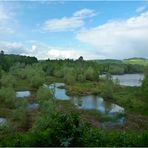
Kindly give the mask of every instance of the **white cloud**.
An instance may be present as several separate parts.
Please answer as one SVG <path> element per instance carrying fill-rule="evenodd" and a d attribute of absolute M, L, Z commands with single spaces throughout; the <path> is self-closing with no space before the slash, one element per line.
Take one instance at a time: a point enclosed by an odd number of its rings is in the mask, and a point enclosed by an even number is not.
<path fill-rule="evenodd" d="M 69 31 L 72 31 L 77 28 L 82 27 L 84 24 L 84 19 L 87 17 L 91 17 L 95 15 L 95 11 L 90 9 L 86 9 L 86 8 L 75 12 L 71 17 L 65 17 L 57 19 L 58 18 L 54 19 L 50 19 L 44 22 L 43 27 L 42 25 L 42 29 L 45 31 L 52 32 Z"/>
<path fill-rule="evenodd" d="M 95 10 L 91 9 L 83 8 L 85 9 L 82 9 L 78 11 L 77 11 L 72 15 L 75 17 L 82 17 L 83 18 L 88 17 L 92 17 L 96 15 L 96 14 Z"/>
<path fill-rule="evenodd" d="M 49 53 L 47 53 L 50 58 L 53 59 L 66 59 L 64 58 L 68 59 L 66 58 L 72 59 L 76 59 L 80 56 L 79 53 L 72 49 L 68 50 L 58 49 L 54 48 L 56 49 L 52 48 L 54 49 L 51 48 L 48 52 Z"/>
<path fill-rule="evenodd" d="M 83 56 L 85 60 L 86 59 L 97 59 L 98 57 L 96 53 L 94 52 L 89 51 L 91 50 L 86 51 L 80 48 L 64 47 L 58 47 L 50 46 L 41 42 L 39 42 L 34 40 L 30 41 L 32 40 L 28 41 L 20 42 L 12 42 L 4 41 L 0 41 L 0 50 L 2 50 L 7 54 L 17 54 L 30 56 L 34 56 L 38 58 L 39 59 L 68 59 L 66 58 L 73 59 L 77 59 L 81 56 Z"/>
<path fill-rule="evenodd" d="M 52 32 L 67 31 L 71 30 L 70 31 L 76 28 L 83 26 L 84 22 L 83 20 L 78 18 L 73 17 L 67 18 L 69 17 L 64 17 L 60 19 L 55 19 L 49 20 L 45 22 L 43 28 L 45 31 Z"/>
<path fill-rule="evenodd" d="M 21 54 L 25 52 L 24 47 L 23 49 L 23 44 L 18 42 L 14 42 L 0 41 L 0 50 L 3 50 L 5 53 L 10 54 Z"/>
<path fill-rule="evenodd" d="M 94 48 L 96 53 L 100 56 L 107 58 L 124 58 L 131 57 L 135 56 L 148 57 L 148 12 L 144 12 L 146 13 L 143 13 L 138 16 L 132 17 L 128 19 L 124 20 L 115 20 L 104 24 L 94 28 L 82 30 L 78 33 L 76 37 L 79 41 L 90 45 Z"/>
<path fill-rule="evenodd" d="M 36 56 L 39 59 L 49 59 L 47 58 L 54 59 L 66 59 L 64 58 L 77 59 L 81 54 L 79 52 L 72 48 L 65 48 L 59 47 L 49 46 L 42 43 L 37 43 L 37 41 L 35 45 L 35 41 L 32 46 L 30 47 L 32 48 L 27 48 L 26 51 L 26 55 L 32 56 Z"/>

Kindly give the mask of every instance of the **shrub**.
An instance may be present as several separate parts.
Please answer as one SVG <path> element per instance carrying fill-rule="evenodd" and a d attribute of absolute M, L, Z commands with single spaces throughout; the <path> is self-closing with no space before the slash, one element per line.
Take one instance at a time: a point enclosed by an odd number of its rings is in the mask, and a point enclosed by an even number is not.
<path fill-rule="evenodd" d="M 16 94 L 13 88 L 10 87 L 6 88 L 2 87 L 0 90 L 0 102 L 9 108 L 14 108 L 16 104 Z"/>
<path fill-rule="evenodd" d="M 85 73 L 86 77 L 86 80 L 95 81 L 97 81 L 99 77 L 97 74 L 97 73 L 92 67 L 88 67 L 88 68 Z"/>
<path fill-rule="evenodd" d="M 52 99 L 53 97 L 51 93 L 51 92 L 48 87 L 44 86 L 42 86 L 38 89 L 37 94 L 37 99 L 38 99 L 40 103 L 44 103 L 44 101 L 47 101 Z"/>
<path fill-rule="evenodd" d="M 0 81 L 1 82 L 1 86 L 8 87 L 14 87 L 16 85 L 16 81 L 15 77 L 9 74 L 3 74 Z"/>
<path fill-rule="evenodd" d="M 64 79 L 65 83 L 70 84 L 71 84 L 75 83 L 76 79 L 76 77 L 75 70 L 72 68 L 65 68 L 64 72 L 65 70 L 64 75 Z"/>
<path fill-rule="evenodd" d="M 79 82 L 84 82 L 86 80 L 86 76 L 83 74 L 78 74 L 77 79 Z"/>

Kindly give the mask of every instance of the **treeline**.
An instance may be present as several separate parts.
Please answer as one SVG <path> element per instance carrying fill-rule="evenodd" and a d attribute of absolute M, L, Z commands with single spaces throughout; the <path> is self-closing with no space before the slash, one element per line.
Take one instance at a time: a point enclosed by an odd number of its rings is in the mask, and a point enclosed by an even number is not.
<path fill-rule="evenodd" d="M 131 63 L 131 61 L 127 59 L 122 61 L 123 60 L 113 60 L 108 59 L 106 60 L 94 60 L 98 65 L 100 68 L 100 72 L 103 73 L 119 74 L 134 73 L 143 73 L 146 66 L 147 66 L 145 62 L 145 64 L 141 62 L 138 63 L 138 61 L 136 62 L 132 62 L 134 61 L 133 58 Z M 146 63 L 148 60 L 145 59 Z"/>
<path fill-rule="evenodd" d="M 58 78 L 62 78 L 65 82 L 65 83 L 70 84 L 76 81 L 83 82 L 87 80 L 93 81 L 97 81 L 99 77 L 99 69 L 98 64 L 94 62 L 84 61 L 82 57 L 78 58 L 80 59 L 74 61 L 74 60 L 67 59 L 63 60 L 49 60 L 41 62 L 41 64 L 45 73 L 49 76 L 53 76 Z"/>
<path fill-rule="evenodd" d="M 17 55 L 9 54 L 11 55 L 6 54 L 5 55 L 3 51 L 1 51 L 0 56 L 0 67 L 5 71 L 9 71 L 10 67 L 12 67 L 14 64 L 19 63 L 26 65 L 29 64 L 37 63 L 38 61 L 36 57 L 25 56 Z"/>

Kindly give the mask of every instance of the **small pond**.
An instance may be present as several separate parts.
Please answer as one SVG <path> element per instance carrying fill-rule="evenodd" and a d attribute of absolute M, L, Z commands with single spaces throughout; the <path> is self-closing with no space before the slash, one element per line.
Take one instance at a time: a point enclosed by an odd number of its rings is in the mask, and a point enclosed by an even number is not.
<path fill-rule="evenodd" d="M 79 108 L 81 109 L 88 110 L 94 110 L 94 109 L 101 113 L 101 114 L 109 116 L 114 116 L 121 113 L 124 113 L 124 108 L 123 108 L 118 105 L 105 101 L 104 100 L 102 97 L 98 96 L 91 95 L 83 96 L 70 96 L 66 95 L 66 90 L 59 87 L 66 85 L 63 83 L 54 83 L 49 86 L 49 89 L 53 91 L 54 94 L 56 99 L 61 100 L 68 100 L 70 101 Z M 123 123 L 124 125 L 123 119 L 125 122 L 125 118 L 123 116 L 119 118 L 118 117 L 117 122 L 112 122 L 117 124 L 117 123 L 122 125 Z M 109 122 L 104 123 L 107 124 L 109 124 Z"/>
<path fill-rule="evenodd" d="M 5 118 L 0 117 L 0 127 L 6 126 L 7 124 L 7 119 Z"/>
<path fill-rule="evenodd" d="M 144 74 L 125 74 L 121 75 L 112 75 L 112 78 L 115 83 L 117 79 L 119 80 L 119 84 L 125 86 L 141 86 L 142 82 L 142 81 L 144 78 Z M 101 75 L 101 77 L 105 77 L 105 75 Z"/>
<path fill-rule="evenodd" d="M 29 91 L 16 91 L 16 97 L 21 98 L 30 97 L 31 96 L 31 92 Z"/>
<path fill-rule="evenodd" d="M 32 102 L 28 104 L 27 108 L 30 109 L 38 109 L 39 108 L 39 104 L 34 102 Z"/>

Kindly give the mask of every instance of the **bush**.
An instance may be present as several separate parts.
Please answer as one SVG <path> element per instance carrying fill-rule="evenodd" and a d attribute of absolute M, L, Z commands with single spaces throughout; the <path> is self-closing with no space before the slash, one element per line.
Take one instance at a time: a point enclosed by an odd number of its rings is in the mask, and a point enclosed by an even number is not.
<path fill-rule="evenodd" d="M 1 104 L 2 104 L 8 107 L 9 108 L 14 108 L 16 104 L 16 94 L 13 88 L 9 87 L 10 88 L 4 88 L 3 86 L 0 90 L 0 100 Z"/>
<path fill-rule="evenodd" d="M 3 74 L 0 81 L 1 85 L 1 86 L 8 87 L 14 87 L 16 85 L 16 81 L 15 77 L 9 74 Z"/>
<path fill-rule="evenodd" d="M 77 79 L 79 82 L 84 82 L 86 80 L 86 76 L 83 74 L 78 74 Z"/>
<path fill-rule="evenodd" d="M 88 68 L 85 73 L 86 77 L 86 80 L 95 81 L 97 81 L 99 77 L 97 74 L 97 73 L 92 67 L 88 67 Z"/>
<path fill-rule="evenodd" d="M 52 99 L 53 97 L 51 93 L 51 92 L 48 87 L 44 86 L 42 86 L 38 89 L 37 94 L 37 99 L 38 99 L 40 103 L 44 103 L 44 102 Z"/>
<path fill-rule="evenodd" d="M 105 79 L 105 80 L 101 94 L 105 97 L 109 98 L 113 98 L 113 83 L 110 75 L 108 74 Z"/>
<path fill-rule="evenodd" d="M 39 88 L 42 84 L 43 86 L 43 84 L 45 80 L 45 74 L 41 67 L 38 65 L 34 65 L 32 66 L 27 66 L 25 69 L 24 73 L 25 73 L 27 78 L 30 83 L 31 87 L 35 88 Z"/>
<path fill-rule="evenodd" d="M 67 68 L 63 71 L 65 71 L 64 74 L 64 82 L 68 84 L 71 84 L 75 83 L 76 79 L 76 77 L 75 70 L 72 68 Z"/>

